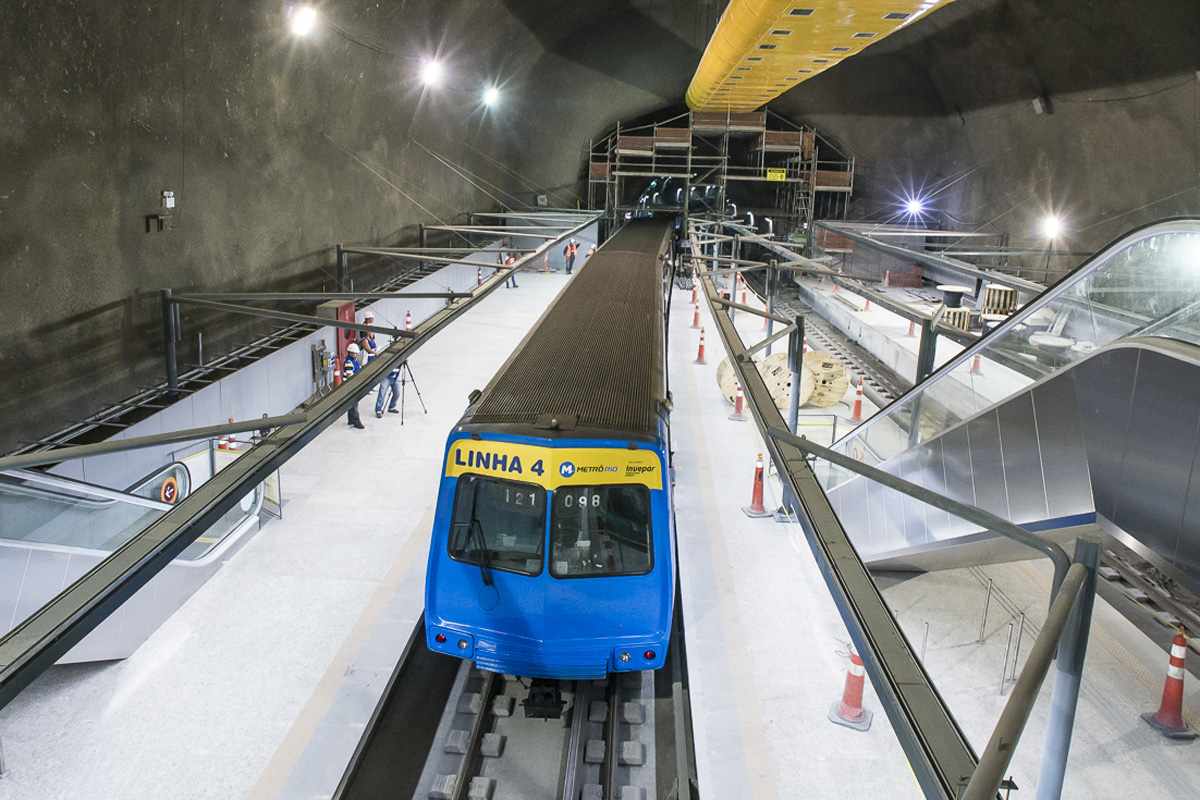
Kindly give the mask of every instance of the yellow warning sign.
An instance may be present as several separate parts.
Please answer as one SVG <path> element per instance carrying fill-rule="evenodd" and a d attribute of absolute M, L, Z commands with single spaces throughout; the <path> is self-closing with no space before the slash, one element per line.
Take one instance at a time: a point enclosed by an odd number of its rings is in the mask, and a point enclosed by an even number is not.
<path fill-rule="evenodd" d="M 781 182 L 785 181 L 787 176 L 785 168 L 767 168 L 766 173 L 766 179 L 769 181 Z"/>

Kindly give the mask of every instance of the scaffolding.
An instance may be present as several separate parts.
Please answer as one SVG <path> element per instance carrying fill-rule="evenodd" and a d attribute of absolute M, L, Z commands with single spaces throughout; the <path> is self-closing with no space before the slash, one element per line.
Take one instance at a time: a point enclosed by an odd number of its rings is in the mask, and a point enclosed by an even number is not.
<path fill-rule="evenodd" d="M 737 208 L 729 199 L 730 184 L 763 185 L 774 189 L 771 227 L 777 219 L 782 227 L 774 232 L 781 237 L 806 238 L 815 218 L 845 218 L 854 184 L 855 160 L 813 128 L 797 124 L 773 112 L 689 112 L 661 121 L 630 127 L 618 123 L 606 136 L 588 143 L 588 208 L 602 211 L 613 226 L 623 218 L 659 210 L 704 210 L 724 215 Z M 630 197 L 631 187 L 642 191 Z"/>

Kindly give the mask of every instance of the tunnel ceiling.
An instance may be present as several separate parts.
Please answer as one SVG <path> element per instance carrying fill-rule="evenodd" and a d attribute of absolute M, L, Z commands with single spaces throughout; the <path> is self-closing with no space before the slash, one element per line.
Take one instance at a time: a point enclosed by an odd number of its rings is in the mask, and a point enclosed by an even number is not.
<path fill-rule="evenodd" d="M 302 42 L 289 39 L 278 0 L 171 4 L 12 0 L 0 29 L 0 307 L 6 322 L 0 364 L 10 377 L 0 398 L 0 449 L 55 427 L 162 375 L 156 291 L 162 287 L 224 289 L 320 287 L 328 283 L 334 242 L 388 243 L 413 239 L 417 223 L 455 219 L 468 210 L 518 205 L 546 192 L 554 204 L 575 206 L 587 196 L 583 179 L 588 143 L 620 121 L 682 108 L 686 91 L 726 4 L 723 0 L 508 0 L 454 4 L 438 0 L 325 0 L 320 12 L 333 23 Z M 853 216 L 879 217 L 901 190 L 925 187 L 950 223 L 990 224 L 1018 234 L 1048 205 L 1062 209 L 1075 249 L 1089 249 L 1142 221 L 1200 207 L 1200 97 L 1195 42 L 1200 40 L 1200 3 L 1051 0 L 957 0 L 772 100 L 773 110 L 815 126 L 857 158 Z M 198 317 L 183 320 L 190 336 L 202 331 L 210 354 L 247 338 L 247 327 Z M 445 61 L 448 80 L 437 92 L 421 90 L 414 66 L 431 53 Z M 177 193 L 172 227 L 148 233 L 145 218 L 159 211 L 163 190 Z M 504 92 L 501 106 L 485 113 L 478 99 L 484 86 L 494 81 Z M 196 357 L 190 340 L 180 343 L 184 360 Z"/>

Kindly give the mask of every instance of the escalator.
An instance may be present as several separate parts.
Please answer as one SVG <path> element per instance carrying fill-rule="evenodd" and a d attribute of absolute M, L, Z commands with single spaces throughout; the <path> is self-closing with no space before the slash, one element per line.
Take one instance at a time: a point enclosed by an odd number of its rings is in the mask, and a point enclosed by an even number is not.
<path fill-rule="evenodd" d="M 8 632 L 181 501 L 192 489 L 187 466 L 175 461 L 120 491 L 33 470 L 0 471 L 0 635 Z M 265 491 L 260 484 L 130 600 L 59 660 L 60 664 L 126 658 L 214 573 L 257 522 Z"/>
<path fill-rule="evenodd" d="M 1069 539 L 1084 530 L 1100 530 L 1167 570 L 1190 587 L 1200 587 L 1200 487 L 1195 461 L 1200 449 L 1200 219 L 1177 219 L 1150 225 L 1112 243 L 888 407 L 836 443 L 836 448 L 852 457 L 1015 522 L 1048 538 Z M 1031 551 L 834 466 L 822 464 L 818 471 L 833 504 L 862 557 L 875 569 L 934 569 L 1030 557 Z"/>

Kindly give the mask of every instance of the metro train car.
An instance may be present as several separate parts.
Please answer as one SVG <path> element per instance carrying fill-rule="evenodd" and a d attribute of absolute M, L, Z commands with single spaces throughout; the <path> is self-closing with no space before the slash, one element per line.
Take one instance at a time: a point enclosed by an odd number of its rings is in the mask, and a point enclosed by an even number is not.
<path fill-rule="evenodd" d="M 427 568 L 425 622 L 429 649 L 472 661 L 483 670 L 543 680 L 599 679 L 613 672 L 657 669 L 665 663 L 672 622 L 676 574 L 674 528 L 671 510 L 663 303 L 663 266 L 670 225 L 664 220 L 629 222 L 590 257 L 482 392 L 473 392 L 466 413 L 448 436 Z"/>

